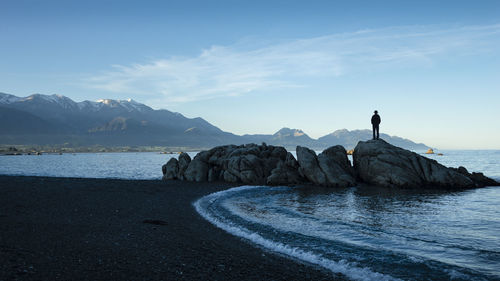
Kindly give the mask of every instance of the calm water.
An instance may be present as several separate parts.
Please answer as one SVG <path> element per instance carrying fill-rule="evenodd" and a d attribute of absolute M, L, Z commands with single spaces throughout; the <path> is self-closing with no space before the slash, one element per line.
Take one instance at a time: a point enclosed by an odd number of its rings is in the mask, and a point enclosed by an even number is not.
<path fill-rule="evenodd" d="M 200 214 L 215 225 L 262 247 L 321 266 L 355 280 L 500 280 L 500 186 L 456 192 L 434 191 L 414 191 L 361 186 L 341 189 L 244 186 L 206 196 L 195 203 L 195 207 Z M 483 171 L 489 176 L 500 179 L 500 151 L 453 151 L 441 156 L 431 156 L 447 166 L 465 166 L 471 171 Z"/>
<path fill-rule="evenodd" d="M 339 189 L 243 186 L 203 197 L 194 204 L 200 214 L 217 226 L 270 250 L 318 265 L 356 280 L 430 280 L 452 279 L 459 280 L 500 280 L 500 187 L 492 187 L 457 192 L 431 191 L 413 191 L 361 186 Z M 161 179 L 161 166 L 171 158 L 178 156 L 153 153 L 86 153 L 78 154 L 27 156 L 0 156 L 0 174 L 106 178 L 145 179 Z M 500 181 L 500 151 L 444 151 L 444 156 L 429 155 L 448 167 L 464 166 L 470 171 L 480 171 Z"/>
<path fill-rule="evenodd" d="M 153 152 L 144 152 L 138 153 L 126 152 L 124 153 L 86 153 L 64 154 L 60 155 L 56 154 L 30 155 L 6 156 L 0 156 L 0 174 L 9 175 L 50 176 L 59 177 L 107 178 L 135 179 L 161 179 L 162 175 L 161 166 L 167 162 L 171 157 L 178 157 L 178 154 L 161 154 Z M 190 153 L 192 157 L 197 153 Z"/>

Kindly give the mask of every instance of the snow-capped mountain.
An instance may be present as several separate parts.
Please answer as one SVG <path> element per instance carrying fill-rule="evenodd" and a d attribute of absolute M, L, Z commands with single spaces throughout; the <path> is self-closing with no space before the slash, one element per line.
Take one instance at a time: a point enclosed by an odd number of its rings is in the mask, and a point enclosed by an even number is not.
<path fill-rule="evenodd" d="M 262 134 L 238 136 L 221 130 L 201 118 L 188 118 L 179 113 L 175 113 L 164 109 L 155 110 L 148 106 L 130 99 L 126 100 L 103 99 L 96 101 L 88 101 L 76 102 L 67 97 L 60 95 L 46 95 L 36 94 L 25 97 L 19 97 L 0 92 L 0 143 L 7 144 L 53 144 L 70 143 L 76 145 L 90 145 L 94 144 L 109 145 L 154 145 L 196 147 L 208 147 L 225 144 L 259 143 L 264 142 L 275 145 L 281 145 L 293 150 L 298 145 L 319 149 L 339 144 L 349 149 L 353 148 L 359 140 L 371 139 L 371 130 L 338 130 L 317 140 L 309 137 L 306 133 L 299 129 L 282 128 L 273 135 Z M 415 143 L 409 140 L 382 134 L 382 138 L 395 145 L 412 149 L 427 149 L 425 145 Z"/>
<path fill-rule="evenodd" d="M 77 110 L 83 111 L 88 110 L 93 111 L 97 111 L 103 108 L 120 108 L 130 112 L 135 111 L 143 112 L 146 111 L 152 111 L 153 109 L 143 104 L 137 102 L 131 99 L 124 100 L 102 99 L 95 101 L 90 101 L 86 100 L 81 102 L 76 102 L 65 96 L 56 94 L 50 95 L 35 94 L 25 97 L 18 97 L 10 94 L 0 93 L 0 105 L 9 105 L 21 102 L 27 102 L 32 101 L 37 102 L 50 103 L 59 106 L 64 109 Z"/>
<path fill-rule="evenodd" d="M 0 101 L 2 137 L 9 139 L 17 139 L 13 135 L 30 135 L 34 132 L 32 123 L 43 124 L 37 127 L 36 134 L 48 134 L 53 135 L 54 131 L 58 132 L 57 136 L 42 138 L 38 136 L 31 136 L 32 143 L 42 139 L 48 139 L 52 142 L 60 142 L 75 138 L 85 143 L 102 143 L 112 145 L 145 145 L 149 144 L 164 145 L 178 145 L 189 144 L 197 146 L 201 143 L 214 144 L 219 143 L 224 139 L 231 139 L 236 136 L 222 131 L 201 118 L 188 118 L 179 113 L 171 112 L 167 110 L 154 110 L 150 107 L 130 99 L 124 100 L 103 99 L 96 101 L 88 101 L 76 102 L 69 98 L 61 95 L 46 95 L 36 94 L 25 97 L 18 97 L 0 92 Z M 187 133 L 189 129 L 196 129 L 197 136 Z M 6 142 L 0 139 L 0 142 Z"/>

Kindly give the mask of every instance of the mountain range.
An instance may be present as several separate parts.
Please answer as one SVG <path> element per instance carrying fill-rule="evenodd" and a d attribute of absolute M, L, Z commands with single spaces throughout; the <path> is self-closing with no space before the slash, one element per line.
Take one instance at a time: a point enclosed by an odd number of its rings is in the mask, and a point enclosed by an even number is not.
<path fill-rule="evenodd" d="M 34 94 L 27 97 L 18 97 L 10 94 L 0 93 L 0 144 L 66 145 L 71 146 L 101 145 L 112 146 L 178 146 L 196 148 L 207 148 L 224 144 L 265 143 L 284 146 L 293 149 L 298 145 L 305 146 L 319 150 L 337 144 L 343 145 L 347 149 L 352 149 L 358 141 L 370 139 L 372 134 L 370 130 L 339 130 L 314 140 L 301 130 L 297 129 L 283 128 L 271 135 L 262 134 L 252 135 L 237 135 L 223 131 L 200 117 L 194 118 L 188 118 L 179 113 L 172 112 L 164 109 L 155 110 L 148 106 L 130 99 L 126 100 L 118 100 L 104 99 L 96 101 L 88 101 L 76 102 L 67 97 L 60 95 L 50 95 Z M 408 140 L 400 137 L 381 134 L 381 138 L 393 144 L 404 148 L 416 150 L 427 149 L 426 145 Z"/>

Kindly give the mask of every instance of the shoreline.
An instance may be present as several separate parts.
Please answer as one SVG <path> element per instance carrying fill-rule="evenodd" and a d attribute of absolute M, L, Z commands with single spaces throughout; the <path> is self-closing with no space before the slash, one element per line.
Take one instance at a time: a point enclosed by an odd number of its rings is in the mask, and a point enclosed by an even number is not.
<path fill-rule="evenodd" d="M 254 246 L 247 241 L 229 234 L 203 219 L 191 204 L 203 196 L 240 185 L 221 182 L 213 183 L 199 183 L 175 181 L 40 177 L 32 176 L 10 176 L 0 175 L 0 275 L 0 280 L 177 280 L 200 280 L 204 279 L 219 280 L 322 280 L 345 279 L 322 268 L 285 257 Z"/>

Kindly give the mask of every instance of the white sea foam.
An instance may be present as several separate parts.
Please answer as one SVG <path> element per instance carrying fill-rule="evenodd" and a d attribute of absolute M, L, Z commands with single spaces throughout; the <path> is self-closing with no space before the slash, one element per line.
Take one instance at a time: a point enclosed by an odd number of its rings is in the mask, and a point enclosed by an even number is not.
<path fill-rule="evenodd" d="M 231 234 L 248 240 L 271 251 L 286 255 L 309 263 L 318 265 L 327 269 L 335 273 L 339 273 L 355 280 L 398 280 L 390 276 L 369 270 L 371 269 L 361 267 L 343 260 L 335 261 L 328 259 L 318 254 L 295 247 L 292 247 L 283 243 L 270 240 L 263 237 L 259 234 L 251 231 L 244 227 L 236 224 L 223 217 L 219 217 L 215 214 L 212 214 L 209 210 L 202 207 L 202 203 L 213 204 L 220 198 L 231 193 L 257 188 L 257 186 L 241 186 L 227 190 L 214 193 L 201 198 L 193 204 L 196 210 L 200 215 L 213 224 Z"/>
<path fill-rule="evenodd" d="M 299 233 L 303 235 L 311 236 L 333 241 L 340 241 L 345 243 L 354 244 L 366 247 L 377 248 L 377 245 L 373 245 L 363 242 L 363 234 L 349 229 L 350 225 L 343 226 L 343 232 L 337 231 L 333 233 L 329 227 L 324 225 L 320 222 L 304 219 L 303 217 L 288 215 L 272 212 L 267 212 L 258 216 L 255 215 L 255 209 L 259 208 L 259 206 L 253 206 L 251 214 L 241 209 L 241 207 L 231 200 L 225 200 L 221 205 L 234 215 L 245 219 L 245 220 L 275 228 L 282 231 Z M 349 231 L 349 235 L 341 236 Z M 291 212 L 295 211 L 291 209 L 286 209 Z M 300 224 L 300 228 L 295 227 Z M 337 224 L 337 228 L 342 227 Z"/>

